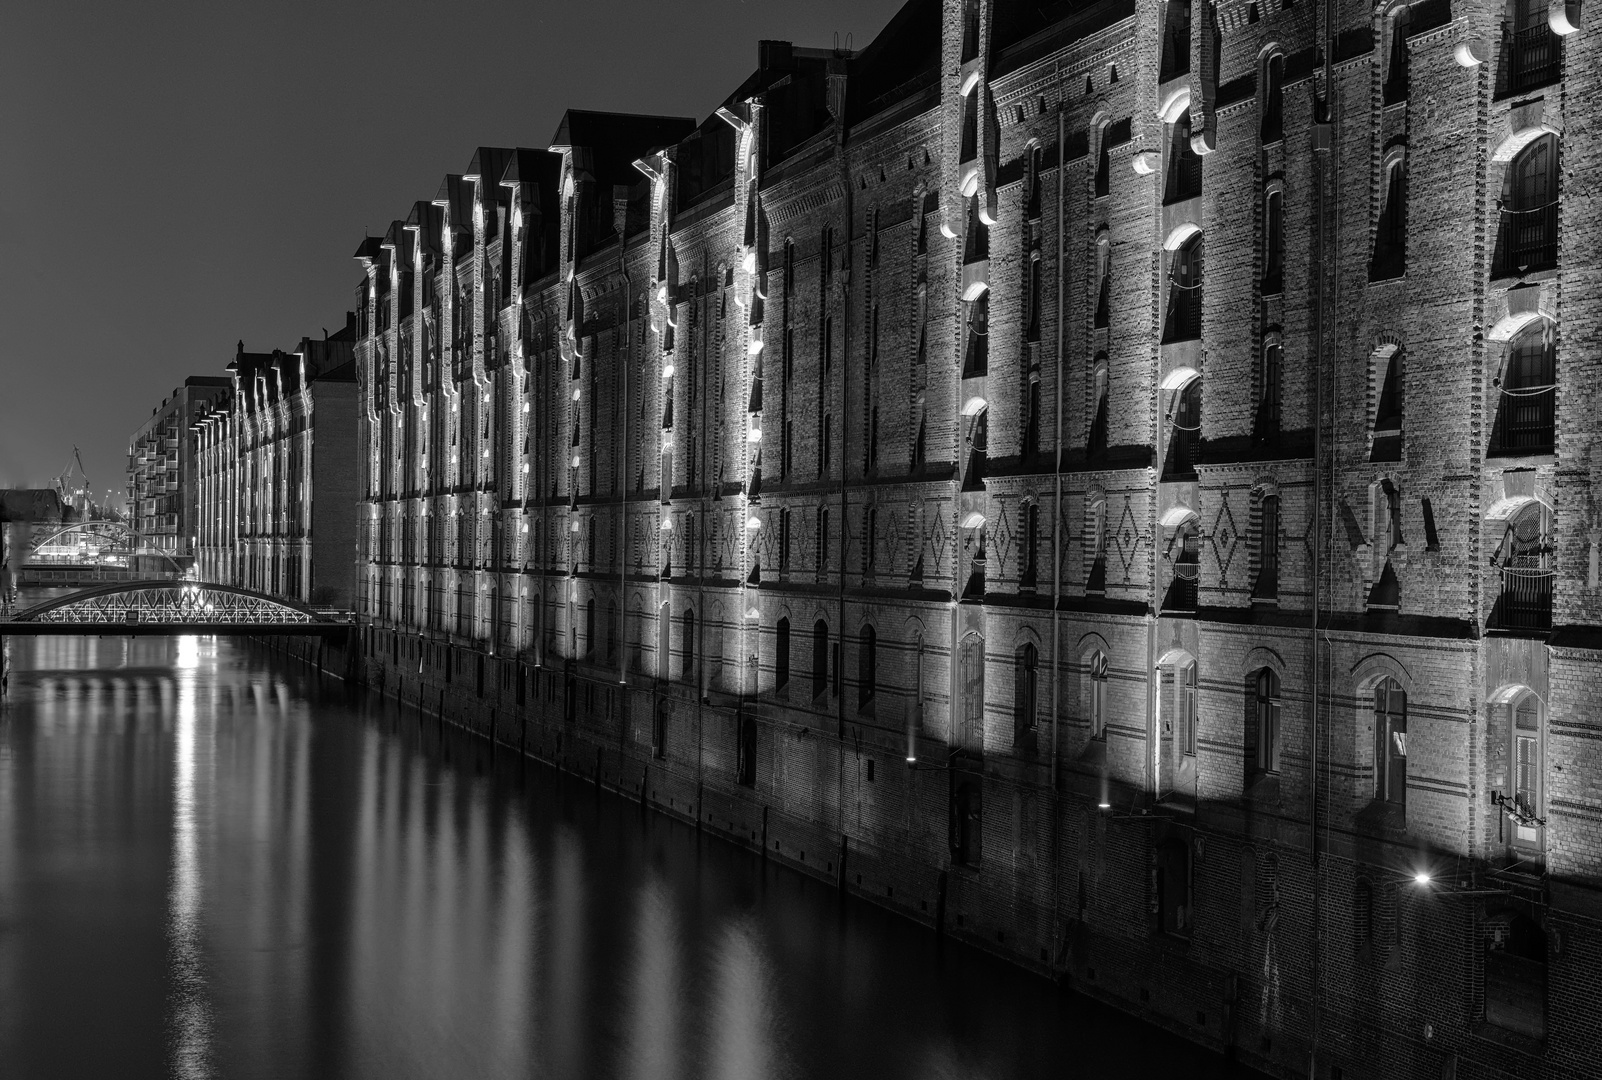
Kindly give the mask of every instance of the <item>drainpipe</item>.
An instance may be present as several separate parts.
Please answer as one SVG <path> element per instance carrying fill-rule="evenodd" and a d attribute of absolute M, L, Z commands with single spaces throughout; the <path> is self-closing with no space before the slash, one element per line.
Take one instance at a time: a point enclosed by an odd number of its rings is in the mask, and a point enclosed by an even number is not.
<path fill-rule="evenodd" d="M 1053 949 L 1059 939 L 1061 880 L 1061 808 L 1058 790 L 1058 722 L 1060 702 L 1060 630 L 1059 607 L 1061 591 L 1061 509 L 1062 495 L 1065 308 L 1064 289 L 1066 165 L 1065 160 L 1065 120 L 1061 66 L 1058 62 L 1057 142 L 1058 163 L 1056 293 L 1056 415 L 1053 523 L 1052 528 L 1053 577 L 1051 639 L 1052 686 L 1050 776 L 1053 814 L 1052 869 Z M 1057 965 L 1055 954 L 1049 960 L 1054 973 Z"/>
<path fill-rule="evenodd" d="M 1059 616 L 1058 612 L 1061 584 L 1060 522 L 1061 518 L 1063 448 L 1064 307 L 1063 270 L 1065 251 L 1065 189 L 1066 171 L 1064 157 L 1065 120 L 1059 62 L 1057 125 L 1058 166 L 1056 290 L 1056 380 L 1055 465 L 1054 473 L 1055 497 L 1052 529 L 1053 577 L 1051 638 L 1052 644 L 1052 688 L 1050 782 L 1055 796 L 1058 780 L 1058 718 L 1060 695 Z"/>
<path fill-rule="evenodd" d="M 629 427 L 629 373 L 632 360 L 631 351 L 633 321 L 630 315 L 630 293 L 632 285 L 627 266 L 627 188 L 614 187 L 614 215 L 619 241 L 619 273 L 623 282 L 622 319 L 626 343 L 621 371 L 622 397 L 622 417 L 621 464 L 618 470 L 620 518 L 614 551 L 618 554 L 619 605 L 618 682 L 626 687 L 628 679 L 627 661 L 628 649 L 626 578 L 628 542 L 628 456 L 630 444 Z"/>

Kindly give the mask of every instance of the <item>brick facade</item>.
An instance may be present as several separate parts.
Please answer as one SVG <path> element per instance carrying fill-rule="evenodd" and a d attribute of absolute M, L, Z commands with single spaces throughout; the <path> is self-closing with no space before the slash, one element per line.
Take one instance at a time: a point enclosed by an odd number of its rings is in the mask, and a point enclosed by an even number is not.
<path fill-rule="evenodd" d="M 1602 147 L 1575 106 L 1602 68 L 1564 11 L 1436 0 L 1406 10 L 1343 5 L 1099 3 L 1062 15 L 995 0 L 912 0 L 873 44 L 853 54 L 763 41 L 755 73 L 707 120 L 569 112 L 547 150 L 484 148 L 383 236 L 363 242 L 356 333 L 361 501 L 356 537 L 366 677 L 400 695 L 1043 971 L 1279 1074 L 1359 1075 L 1594 1076 L 1589 980 L 1602 940 L 1597 831 L 1602 795 L 1591 775 L 1602 624 L 1595 363 L 1597 261 L 1582 254 L 1597 227 L 1584 165 Z"/>

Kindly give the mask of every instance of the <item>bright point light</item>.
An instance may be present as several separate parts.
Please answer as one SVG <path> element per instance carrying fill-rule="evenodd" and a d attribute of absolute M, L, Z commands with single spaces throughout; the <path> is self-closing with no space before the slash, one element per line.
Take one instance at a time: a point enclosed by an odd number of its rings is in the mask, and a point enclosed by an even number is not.
<path fill-rule="evenodd" d="M 669 363 L 663 366 L 662 371 L 662 376 L 665 380 L 673 377 L 675 373 L 675 368 L 673 364 Z"/>
<path fill-rule="evenodd" d="M 753 515 L 747 518 L 746 527 L 750 530 L 760 530 L 762 522 L 757 516 Z"/>
<path fill-rule="evenodd" d="M 1098 803 L 1098 809 L 1106 810 L 1111 808 L 1111 803 L 1103 801 Z"/>
<path fill-rule="evenodd" d="M 754 356 L 760 353 L 764 347 L 764 343 L 759 339 L 752 339 L 748 344 L 748 354 Z"/>
<path fill-rule="evenodd" d="M 1428 871 L 1421 870 L 1416 872 L 1413 879 L 1415 883 L 1422 886 L 1430 883 L 1432 879 Z"/>
<path fill-rule="evenodd" d="M 580 400 L 581 396 L 581 388 L 575 388 L 572 393 L 572 400 L 576 402 Z"/>
<path fill-rule="evenodd" d="M 756 427 L 749 430 L 747 438 L 748 442 L 755 443 L 760 442 L 762 438 L 762 431 Z"/>
<path fill-rule="evenodd" d="M 577 468 L 580 466 L 580 454 L 574 454 L 572 458 L 572 467 Z"/>
<path fill-rule="evenodd" d="M 530 411 L 530 405 L 528 402 L 524 402 L 522 407 L 522 411 L 526 414 Z"/>

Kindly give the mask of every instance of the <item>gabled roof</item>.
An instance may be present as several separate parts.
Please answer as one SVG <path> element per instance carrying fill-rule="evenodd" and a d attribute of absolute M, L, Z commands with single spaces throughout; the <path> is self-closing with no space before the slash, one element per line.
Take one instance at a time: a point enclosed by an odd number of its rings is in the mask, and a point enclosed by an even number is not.
<path fill-rule="evenodd" d="M 581 148 L 588 151 L 587 169 L 601 186 L 630 185 L 638 181 L 639 175 L 633 168 L 633 162 L 658 148 L 678 143 L 697 128 L 694 118 L 568 110 L 563 116 L 551 143 L 552 148 Z"/>

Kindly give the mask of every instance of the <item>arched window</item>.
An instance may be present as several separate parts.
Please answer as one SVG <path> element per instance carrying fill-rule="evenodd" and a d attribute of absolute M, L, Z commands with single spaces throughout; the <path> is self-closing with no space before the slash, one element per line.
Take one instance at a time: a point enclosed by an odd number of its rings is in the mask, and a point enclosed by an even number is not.
<path fill-rule="evenodd" d="M 1202 284 L 1203 254 L 1201 234 L 1195 234 L 1173 253 L 1169 277 L 1168 311 L 1163 343 L 1196 340 L 1201 337 L 1202 323 Z"/>
<path fill-rule="evenodd" d="M 1194 755 L 1196 751 L 1199 719 L 1198 682 L 1197 664 L 1191 660 L 1178 671 L 1176 679 L 1176 734 L 1179 752 L 1183 754 Z"/>
<path fill-rule="evenodd" d="M 1270 441 L 1281 432 L 1282 423 L 1283 375 L 1283 349 L 1278 340 L 1272 340 L 1263 348 L 1260 384 L 1260 396 L 1256 421 L 1256 436 L 1259 442 Z"/>
<path fill-rule="evenodd" d="M 1023 448 L 1026 455 L 1038 455 L 1042 449 L 1042 385 L 1037 373 L 1029 380 L 1026 402 Z"/>
<path fill-rule="evenodd" d="M 1097 130 L 1098 156 L 1096 171 L 1094 177 L 1094 197 L 1099 198 L 1107 196 L 1110 191 L 1110 141 L 1108 137 L 1109 125 L 1104 124 Z"/>
<path fill-rule="evenodd" d="M 1277 597 L 1279 562 L 1279 507 L 1278 495 L 1266 494 L 1260 499 L 1260 516 L 1258 542 L 1259 569 L 1253 592 L 1253 599 L 1272 599 Z"/>
<path fill-rule="evenodd" d="M 1400 461 L 1402 453 L 1405 404 L 1404 360 L 1403 350 L 1397 347 L 1390 347 L 1376 357 L 1376 363 L 1384 366 L 1380 385 L 1374 424 L 1371 461 L 1377 462 Z"/>
<path fill-rule="evenodd" d="M 686 681 L 693 680 L 695 673 L 696 647 L 696 619 L 693 609 L 686 609 L 682 617 L 682 665 L 681 674 Z"/>
<path fill-rule="evenodd" d="M 1095 457 L 1105 454 L 1108 448 L 1110 370 L 1107 353 L 1097 353 L 1093 367 L 1091 413 L 1087 451 L 1090 456 Z"/>
<path fill-rule="evenodd" d="M 790 508 L 785 507 L 780 510 L 779 517 L 778 560 L 780 572 L 788 572 L 790 563 L 790 521 L 791 513 Z"/>
<path fill-rule="evenodd" d="M 1096 329 L 1108 327 L 1110 319 L 1110 234 L 1104 229 L 1098 234 L 1096 241 L 1096 265 L 1097 297 L 1093 325 Z"/>
<path fill-rule="evenodd" d="M 1408 57 L 1407 38 L 1410 30 L 1411 18 L 1410 8 L 1404 5 L 1393 9 L 1388 21 L 1389 49 L 1383 89 L 1383 103 L 1389 105 L 1405 100 L 1408 95 Z"/>
<path fill-rule="evenodd" d="M 592 598 L 586 603 L 585 614 L 584 647 L 585 655 L 593 655 L 596 641 L 596 601 Z"/>
<path fill-rule="evenodd" d="M 877 679 L 876 630 L 870 625 L 863 625 L 859 639 L 859 656 L 858 661 L 859 688 L 858 712 L 869 712 L 873 707 L 876 695 Z"/>
<path fill-rule="evenodd" d="M 1030 158 L 1029 197 L 1027 208 L 1027 220 L 1034 221 L 1041 219 L 1042 209 L 1043 174 L 1045 167 L 1045 148 L 1037 144 L 1031 148 Z"/>
<path fill-rule="evenodd" d="M 1087 509 L 1087 527 L 1086 550 L 1089 557 L 1089 568 L 1086 585 L 1087 592 L 1098 595 L 1104 593 L 1106 576 L 1107 506 L 1105 495 L 1096 494 L 1091 500 Z"/>
<path fill-rule="evenodd" d="M 1015 656 L 1014 746 L 1027 749 L 1032 748 L 1038 703 L 1038 652 L 1033 642 L 1025 642 Z"/>
<path fill-rule="evenodd" d="M 1283 89 L 1284 55 L 1276 53 L 1269 57 L 1263 68 L 1263 110 L 1260 128 L 1260 139 L 1265 145 L 1283 141 Z"/>
<path fill-rule="evenodd" d="M 1556 135 L 1546 134 L 1537 138 L 1522 149 L 1507 166 L 1504 178 L 1496 276 L 1508 276 L 1555 268 L 1557 264 L 1558 194 L 1558 144 Z"/>
<path fill-rule="evenodd" d="M 1280 768 L 1281 715 L 1280 681 L 1273 669 L 1263 668 L 1251 680 L 1250 708 L 1247 717 L 1245 746 L 1247 775 L 1251 777 L 1278 772 Z"/>
<path fill-rule="evenodd" d="M 1031 501 L 1023 508 L 1023 555 L 1020 582 L 1021 587 L 1028 589 L 1036 588 L 1038 581 L 1039 528 L 1039 504 Z"/>
<path fill-rule="evenodd" d="M 1264 296 L 1278 295 L 1283 291 L 1284 246 L 1283 207 L 1283 191 L 1277 187 L 1267 192 L 1264 199 L 1264 268 L 1261 291 Z"/>
<path fill-rule="evenodd" d="M 1529 325 L 1510 343 L 1499 388 L 1501 397 L 1498 414 L 1497 449 L 1506 452 L 1537 453 L 1551 451 L 1555 442 L 1555 324 L 1544 318 Z"/>
<path fill-rule="evenodd" d="M 1380 681 L 1374 692 L 1374 716 L 1376 797 L 1379 801 L 1405 809 L 1407 790 L 1407 711 L 1406 694 L 1394 679 L 1386 678 Z"/>
<path fill-rule="evenodd" d="M 828 555 L 829 549 L 829 510 L 827 506 L 819 508 L 817 516 L 816 542 L 817 556 L 817 568 L 820 575 L 828 569 L 829 561 Z"/>
<path fill-rule="evenodd" d="M 1107 656 L 1098 650 L 1092 654 L 1088 668 L 1089 684 L 1089 703 L 1091 739 L 1100 739 L 1105 737 L 1107 716 L 1107 695 L 1109 664 Z"/>
<path fill-rule="evenodd" d="M 1399 154 L 1389 159 L 1385 166 L 1381 205 L 1376 227 L 1369 277 L 1371 281 L 1388 280 L 1403 276 L 1406 270 L 1407 200 L 1405 158 Z"/>
<path fill-rule="evenodd" d="M 1173 577 L 1164 605 L 1165 610 L 1195 611 L 1198 596 L 1199 566 L 1199 534 L 1196 518 L 1192 516 L 1177 526 L 1170 550 L 1173 566 Z"/>
<path fill-rule="evenodd" d="M 1038 250 L 1033 253 L 1027 265 L 1028 283 L 1028 318 L 1026 336 L 1028 342 L 1040 342 L 1041 333 L 1043 302 L 1043 260 Z"/>
<path fill-rule="evenodd" d="M 987 373 L 988 357 L 988 310 L 989 292 L 987 290 L 968 304 L 966 343 L 964 357 L 963 378 L 982 376 Z"/>
<path fill-rule="evenodd" d="M 1542 841 L 1541 820 L 1545 818 L 1544 795 L 1544 727 L 1541 700 L 1533 693 L 1526 693 L 1514 703 L 1512 709 L 1510 771 L 1509 781 L 1517 814 L 1513 823 L 1513 839 L 1518 845 L 1539 846 Z"/>
<path fill-rule="evenodd" d="M 865 572 L 871 573 L 876 569 L 877 553 L 877 507 L 869 505 L 864 512 L 863 549 L 864 555 L 863 559 Z"/>
<path fill-rule="evenodd" d="M 619 643 L 619 610 L 616 601 L 608 600 L 606 617 L 607 622 L 606 631 L 606 658 L 609 662 L 616 660 Z"/>
<path fill-rule="evenodd" d="M 985 649 L 984 639 L 977 634 L 971 633 L 963 638 L 959 651 L 959 704 L 961 711 L 957 749 L 974 756 L 983 755 Z"/>
<path fill-rule="evenodd" d="M 1172 126 L 1172 137 L 1170 148 L 1166 190 L 1165 205 L 1183 201 L 1202 195 L 1203 185 L 1202 157 L 1194 151 L 1191 143 L 1192 127 L 1188 109 Z"/>
<path fill-rule="evenodd" d="M 830 650 L 829 631 L 827 623 L 820 619 L 815 622 L 813 632 L 812 681 L 813 697 L 821 696 L 828 687 L 828 667 Z"/>
<path fill-rule="evenodd" d="M 788 617 L 783 617 L 777 622 L 775 648 L 775 690 L 781 692 L 787 688 L 790 674 L 791 625 Z"/>
<path fill-rule="evenodd" d="M 1499 629 L 1543 633 L 1551 629 L 1554 574 L 1551 511 L 1540 502 L 1531 499 L 1509 521 L 1494 559 L 1502 574 L 1502 586 L 1495 614 L 1495 624 Z"/>
<path fill-rule="evenodd" d="M 1170 438 L 1164 478 L 1185 478 L 1194 476 L 1201 431 L 1202 409 L 1202 379 L 1198 376 L 1192 378 L 1176 391 L 1170 409 Z"/>

